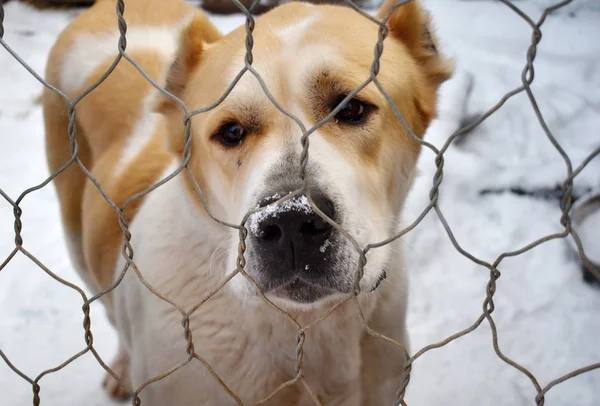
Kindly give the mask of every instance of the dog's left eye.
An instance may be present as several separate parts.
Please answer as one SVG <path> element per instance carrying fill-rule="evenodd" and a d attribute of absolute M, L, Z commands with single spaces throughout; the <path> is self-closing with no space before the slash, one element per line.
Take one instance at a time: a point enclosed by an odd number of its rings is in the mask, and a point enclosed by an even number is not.
<path fill-rule="evenodd" d="M 239 145 L 242 141 L 244 137 L 246 132 L 242 125 L 236 122 L 229 122 L 222 125 L 219 129 L 217 135 L 218 140 L 224 145 L 230 147 Z"/>
<path fill-rule="evenodd" d="M 368 114 L 369 107 L 370 106 L 358 99 L 354 98 L 349 100 L 336 115 L 335 118 L 338 122 L 349 124 L 359 124 L 365 121 Z M 335 104 L 334 108 L 342 102 L 345 97 L 340 97 Z"/>

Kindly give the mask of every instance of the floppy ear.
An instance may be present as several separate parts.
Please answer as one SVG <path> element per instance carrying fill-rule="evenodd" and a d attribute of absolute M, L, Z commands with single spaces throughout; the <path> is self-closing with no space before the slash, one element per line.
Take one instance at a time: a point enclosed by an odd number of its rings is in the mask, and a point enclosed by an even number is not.
<path fill-rule="evenodd" d="M 167 91 L 180 98 L 193 71 L 202 61 L 205 49 L 209 44 L 214 42 L 221 38 L 221 34 L 217 30 L 203 13 L 197 12 L 193 17 L 191 21 L 182 31 L 180 35 L 176 58 L 172 64 L 168 73 L 165 87 Z"/>
<path fill-rule="evenodd" d="M 175 59 L 167 74 L 165 89 L 172 94 L 181 99 L 194 70 L 200 65 L 204 57 L 205 51 L 208 45 L 223 37 L 202 12 L 196 12 L 191 21 L 181 32 Z M 165 96 L 161 98 L 158 107 L 158 111 L 166 116 L 169 135 L 169 145 L 171 150 L 178 153 L 182 152 L 184 147 L 184 136 L 183 112 L 176 102 Z"/>
<path fill-rule="evenodd" d="M 387 22 L 387 26 L 389 30 L 389 36 L 403 43 L 415 59 L 421 66 L 430 84 L 436 86 L 449 79 L 452 74 L 453 70 L 452 64 L 441 56 L 438 52 L 438 48 L 435 44 L 436 40 L 431 31 L 431 25 L 429 16 L 422 6 L 420 0 L 414 0 L 394 8 L 402 0 L 386 0 L 378 12 L 378 18 L 382 20 L 387 17 L 391 10 L 391 14 Z"/>

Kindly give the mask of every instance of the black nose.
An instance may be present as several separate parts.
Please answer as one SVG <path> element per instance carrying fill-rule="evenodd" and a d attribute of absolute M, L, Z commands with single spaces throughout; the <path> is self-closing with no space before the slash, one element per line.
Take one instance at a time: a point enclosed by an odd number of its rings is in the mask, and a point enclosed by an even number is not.
<path fill-rule="evenodd" d="M 260 247 L 273 259 L 289 270 L 301 270 L 308 266 L 316 255 L 322 256 L 330 243 L 328 239 L 332 233 L 333 227 L 317 214 L 311 207 L 306 196 L 297 196 L 277 205 L 266 206 L 276 200 L 280 195 L 276 195 L 262 200 L 259 205 L 265 208 L 252 219 L 250 229 Z M 321 194 L 312 194 L 311 197 L 315 205 L 326 215 L 335 222 L 335 212 L 333 202 Z"/>

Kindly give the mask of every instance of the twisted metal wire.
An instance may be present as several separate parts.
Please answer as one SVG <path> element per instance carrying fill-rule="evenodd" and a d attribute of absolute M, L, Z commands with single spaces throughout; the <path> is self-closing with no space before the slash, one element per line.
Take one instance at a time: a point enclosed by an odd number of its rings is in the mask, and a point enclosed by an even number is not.
<path fill-rule="evenodd" d="M 127 53 L 127 29 L 124 0 L 116 0 L 116 12 L 119 33 L 118 54 L 111 65 L 99 79 L 74 100 L 47 82 L 26 63 L 4 40 L 4 8 L 0 2 L 0 45 L 46 88 L 60 96 L 68 107 L 69 124 L 68 131 L 71 158 L 41 183 L 25 190 L 14 200 L 0 188 L 0 194 L 13 208 L 15 240 L 15 247 L 0 265 L 0 272 L 19 253 L 28 258 L 43 271 L 59 283 L 77 292 L 82 298 L 83 326 L 85 347 L 56 367 L 43 371 L 33 379 L 25 374 L 9 360 L 8 356 L 0 349 L 0 356 L 9 367 L 32 386 L 34 406 L 40 405 L 40 382 L 43 377 L 67 367 L 70 363 L 90 351 L 100 365 L 132 396 L 132 404 L 141 405 L 140 392 L 149 385 L 165 378 L 194 360 L 203 364 L 209 373 L 238 405 L 245 405 L 206 360 L 195 351 L 189 318 L 208 300 L 216 294 L 235 276 L 239 274 L 246 278 L 256 289 L 264 303 L 287 318 L 297 328 L 296 362 L 293 378 L 281 384 L 270 394 L 254 404 L 264 404 L 285 388 L 300 382 L 316 406 L 322 403 L 304 376 L 303 357 L 306 332 L 326 319 L 344 304 L 351 301 L 355 304 L 357 314 L 367 334 L 390 343 L 402 350 L 406 358 L 405 372 L 398 385 L 396 405 L 408 405 L 404 399 L 413 363 L 427 352 L 441 347 L 474 331 L 486 320 L 491 328 L 493 347 L 498 357 L 528 377 L 536 391 L 535 405 L 543 406 L 547 392 L 558 384 L 584 373 L 600 368 L 600 362 L 583 367 L 555 379 L 542 387 L 532 373 L 522 365 L 503 354 L 498 342 L 498 331 L 492 314 L 495 308 L 496 281 L 502 275 L 498 268 L 504 259 L 525 253 L 550 240 L 573 237 L 583 263 L 600 280 L 600 274 L 586 255 L 578 235 L 572 227 L 569 212 L 573 199 L 573 181 L 589 163 L 600 154 L 600 146 L 587 156 L 574 170 L 571 161 L 546 124 L 531 87 L 535 76 L 534 64 L 538 46 L 542 38 L 541 28 L 550 13 L 569 4 L 573 0 L 564 0 L 544 10 L 536 23 L 509 0 L 498 0 L 512 10 L 531 27 L 532 36 L 521 78 L 522 85 L 504 95 L 499 101 L 476 120 L 453 133 L 439 149 L 430 143 L 420 139 L 412 132 L 400 111 L 377 77 L 388 29 L 386 23 L 396 9 L 413 0 L 402 0 L 395 4 L 380 22 L 349 0 L 345 0 L 348 6 L 378 27 L 378 38 L 374 46 L 374 55 L 369 76 L 342 100 L 330 114 L 309 128 L 297 117 L 283 107 L 270 92 L 259 72 L 252 67 L 255 22 L 252 12 L 261 0 L 255 0 L 248 9 L 238 0 L 231 0 L 245 16 L 245 52 L 244 66 L 219 98 L 212 104 L 190 112 L 182 101 L 151 78 Z M 268 299 L 245 269 L 245 258 L 248 217 L 260 209 L 249 210 L 239 224 L 231 224 L 213 215 L 202 190 L 188 166 L 191 156 L 191 117 L 209 111 L 222 103 L 245 74 L 254 76 L 268 99 L 283 114 L 293 121 L 302 132 L 301 142 L 300 171 L 301 186 L 290 194 L 270 204 L 278 204 L 304 193 L 313 210 L 352 243 L 360 257 L 354 275 L 353 293 L 340 300 L 324 315 L 303 326 L 290 314 Z M 496 112 L 512 97 L 523 92 L 527 95 L 533 110 L 546 136 L 565 163 L 566 177 L 562 185 L 563 196 L 560 202 L 562 231 L 538 239 L 516 250 L 503 253 L 492 263 L 481 260 L 462 248 L 438 204 L 439 190 L 443 180 L 444 154 L 454 140 L 470 131 Z M 310 193 L 309 180 L 306 174 L 309 157 L 310 135 L 332 119 L 350 99 L 371 83 L 376 86 L 411 139 L 434 153 L 436 169 L 432 181 L 428 204 L 412 223 L 396 234 L 382 241 L 360 246 L 350 233 L 324 214 L 315 204 Z M 458 252 L 476 264 L 488 269 L 490 274 L 482 306 L 482 313 L 471 325 L 439 342 L 424 347 L 411 356 L 401 343 L 377 332 L 369 327 L 358 300 L 360 283 L 367 260 L 368 252 L 391 243 L 414 229 L 433 210 L 440 220 L 451 242 Z M 102 186 L 80 160 L 76 136 L 76 106 L 114 72 L 119 63 L 129 63 L 159 92 L 177 104 L 182 111 L 185 127 L 182 163 L 170 174 L 147 189 L 130 197 L 119 207 L 109 197 Z M 160 187 L 184 171 L 191 181 L 199 200 L 210 217 L 220 224 L 238 230 L 239 236 L 237 266 L 216 288 L 187 311 L 147 282 L 135 263 L 128 222 L 124 215 L 125 207 Z M 121 251 L 125 264 L 112 285 L 89 298 L 80 287 L 59 277 L 25 248 L 22 233 L 23 225 L 21 204 L 26 196 L 44 187 L 71 165 L 76 165 L 93 184 L 117 216 L 124 239 Z M 183 359 L 168 370 L 148 380 L 137 388 L 127 388 L 119 377 L 103 360 L 95 349 L 90 312 L 90 305 L 116 288 L 131 269 L 141 284 L 157 297 L 179 311 L 186 348 Z"/>

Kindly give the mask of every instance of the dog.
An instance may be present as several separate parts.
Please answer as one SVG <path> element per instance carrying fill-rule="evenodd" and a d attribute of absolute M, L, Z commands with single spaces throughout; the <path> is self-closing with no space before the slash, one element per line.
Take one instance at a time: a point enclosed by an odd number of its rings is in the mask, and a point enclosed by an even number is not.
<path fill-rule="evenodd" d="M 252 72 L 246 72 L 223 101 L 216 104 L 244 66 L 246 54 L 245 26 L 223 37 L 202 12 L 178 0 L 126 0 L 124 16 L 127 22 L 127 53 L 155 81 L 186 104 L 189 111 L 211 107 L 187 120 L 177 101 L 160 94 L 126 59 L 76 106 L 75 124 L 78 158 L 102 187 L 102 194 L 75 162 L 54 179 L 71 260 L 89 289 L 96 294 L 117 287 L 100 297 L 119 336 L 119 353 L 110 368 L 120 379 L 109 376 L 104 383 L 110 396 L 124 398 L 143 386 L 138 395 L 144 406 L 265 404 L 270 405 L 341 405 L 348 406 L 393 404 L 405 373 L 406 357 L 400 345 L 409 348 L 405 319 L 408 292 L 400 239 L 367 252 L 358 298 L 345 300 L 355 293 L 355 277 L 361 258 L 354 243 L 333 222 L 346 230 L 360 248 L 384 240 L 398 232 L 403 203 L 412 184 L 420 149 L 374 82 L 366 86 L 336 112 L 335 117 L 310 135 L 303 194 L 288 194 L 301 188 L 302 128 L 273 104 Z M 277 103 L 309 128 L 332 112 L 349 93 L 369 77 L 380 26 L 348 7 L 292 3 L 275 8 L 257 19 L 253 34 L 252 65 Z M 435 113 L 438 88 L 452 75 L 451 63 L 438 52 L 426 13 L 418 0 L 394 8 L 394 0 L 383 3 L 377 17 L 390 16 L 377 78 L 416 137 L 422 138 Z M 73 100 L 105 74 L 116 56 L 119 37 L 114 1 L 99 0 L 64 29 L 49 54 L 46 80 Z M 59 95 L 48 89 L 43 97 L 48 167 L 54 172 L 70 160 L 69 109 Z M 118 208 L 128 201 L 124 211 L 135 265 L 128 266 L 123 252 L 124 234 L 117 214 L 102 196 L 103 192 Z M 249 210 L 256 210 L 247 220 L 243 272 L 238 263 L 240 231 L 213 220 L 239 225 Z M 127 200 L 178 170 L 187 154 L 189 173 L 185 169 L 147 195 Z"/>

